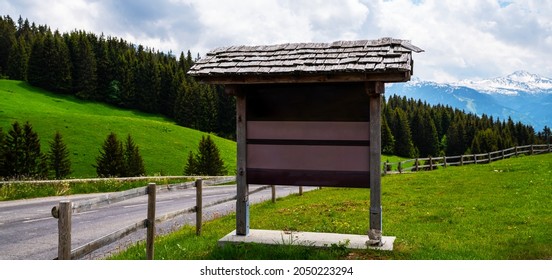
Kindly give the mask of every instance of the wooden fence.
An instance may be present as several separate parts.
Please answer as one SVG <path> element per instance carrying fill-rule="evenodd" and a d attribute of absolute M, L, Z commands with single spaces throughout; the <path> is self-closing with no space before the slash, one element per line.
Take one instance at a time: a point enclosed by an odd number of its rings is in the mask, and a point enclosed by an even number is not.
<path fill-rule="evenodd" d="M 434 170 L 441 166 L 443 167 L 452 166 L 460 166 L 468 164 L 475 164 L 490 163 L 490 162 L 520 155 L 533 155 L 552 152 L 552 144 L 545 144 L 541 145 L 534 145 L 518 146 L 498 151 L 486 153 L 466 155 L 422 158 L 409 159 L 404 161 L 394 163 L 384 162 L 383 169 L 383 175 L 410 172 L 415 172 L 425 170 Z"/>
<path fill-rule="evenodd" d="M 147 228 L 146 245 L 146 251 L 147 259 L 154 259 L 154 249 L 153 242 L 155 235 L 155 224 L 163 222 L 188 213 L 196 212 L 196 231 L 199 236 L 201 234 L 202 216 L 202 209 L 234 200 L 236 196 L 219 200 L 205 205 L 202 202 L 202 190 L 204 184 L 213 185 L 235 181 L 235 177 L 224 176 L 202 179 L 198 179 L 194 182 L 187 182 L 176 187 L 179 189 L 184 189 L 192 187 L 196 187 L 196 206 L 190 208 L 168 213 L 158 217 L 155 216 L 156 193 L 161 191 L 173 189 L 175 186 L 169 186 L 159 187 L 152 183 L 148 184 L 148 186 L 105 195 L 100 197 L 77 203 L 69 201 L 61 201 L 58 206 L 53 207 L 51 211 L 53 217 L 58 219 L 58 255 L 57 259 L 61 260 L 78 259 L 100 248 L 116 241 L 140 229 Z M 75 249 L 71 249 L 71 216 L 73 214 L 97 208 L 106 205 L 137 197 L 148 194 L 147 219 L 138 221 L 126 227 L 90 242 Z M 256 193 L 268 188 L 272 188 L 272 201 L 275 201 L 275 186 L 261 186 L 248 194 Z"/>

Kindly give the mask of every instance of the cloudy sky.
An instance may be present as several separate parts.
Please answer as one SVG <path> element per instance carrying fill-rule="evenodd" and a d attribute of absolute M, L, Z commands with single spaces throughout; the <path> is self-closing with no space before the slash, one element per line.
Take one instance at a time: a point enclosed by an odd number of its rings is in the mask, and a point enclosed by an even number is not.
<path fill-rule="evenodd" d="M 0 15 L 9 15 L 16 20 L 20 16 L 38 24 L 46 24 L 63 32 L 78 29 L 125 39 L 130 42 L 177 54 L 189 50 L 202 56 L 208 51 L 217 47 L 233 45 L 261 45 L 292 42 L 331 42 L 340 40 L 373 39 L 388 37 L 410 40 L 426 52 L 414 55 L 415 63 L 414 75 L 421 79 L 440 82 L 467 79 L 485 79 L 506 75 L 517 70 L 522 70 L 552 78 L 552 1 L 542 0 L 306 0 L 48 0 L 1 0 L 0 5 Z"/>

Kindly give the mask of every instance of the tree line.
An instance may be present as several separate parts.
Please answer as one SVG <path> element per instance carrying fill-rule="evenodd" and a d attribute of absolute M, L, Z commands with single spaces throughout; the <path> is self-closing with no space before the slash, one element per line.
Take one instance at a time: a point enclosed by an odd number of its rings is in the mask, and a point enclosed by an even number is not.
<path fill-rule="evenodd" d="M 59 131 L 55 133 L 53 140 L 49 142 L 49 149 L 46 153 L 42 152 L 39 135 L 33 130 L 32 126 L 28 121 L 23 125 L 16 121 L 11 126 L 8 132 L 4 133 L 0 126 L 0 179 L 14 179 L 18 180 L 29 179 L 65 179 L 72 173 L 69 151 Z M 94 164 L 98 177 L 137 177 L 146 175 L 145 165 L 139 149 L 129 133 L 125 141 L 121 141 L 115 133 L 111 132 L 104 141 Z M 210 136 L 202 136 L 196 153 L 190 152 L 183 170 L 183 175 L 203 175 L 218 176 L 227 174 L 227 170 L 220 156 L 220 151 Z"/>
<path fill-rule="evenodd" d="M 495 119 L 484 114 L 480 116 L 442 105 L 432 106 L 419 100 L 409 99 L 395 95 L 393 95 L 383 102 L 382 125 L 382 153 L 396 155 L 409 158 L 434 156 L 471 154 L 485 153 L 500 150 L 516 146 L 545 143 L 550 139 L 550 128 L 545 127 L 543 132 L 535 133 L 534 127 L 518 122 L 514 122 L 510 117 L 506 120 Z"/>
<path fill-rule="evenodd" d="M 165 53 L 139 45 L 132 44 L 122 39 L 75 30 L 66 34 L 51 30 L 47 25 L 38 25 L 20 17 L 16 22 L 8 16 L 0 17 L 0 77 L 26 81 L 32 85 L 52 91 L 72 95 L 84 100 L 91 100 L 103 102 L 124 108 L 135 109 L 148 113 L 161 114 L 173 119 L 180 125 L 207 132 L 211 132 L 223 137 L 235 139 L 234 98 L 220 93 L 222 88 L 198 83 L 186 73 L 199 57 L 192 58 L 191 52 L 181 52 L 178 59 L 171 52 Z"/>
<path fill-rule="evenodd" d="M 30 123 L 26 122 L 23 126 L 16 121 L 11 126 L 10 130 L 5 134 L 0 126 L 0 178 L 13 178 L 18 179 L 33 178 L 37 179 L 52 178 L 59 179 L 66 178 L 71 172 L 71 163 L 69 157 L 69 152 L 61 134 L 56 132 L 53 139 L 49 144 L 49 150 L 45 154 L 41 150 L 40 139 Z"/>

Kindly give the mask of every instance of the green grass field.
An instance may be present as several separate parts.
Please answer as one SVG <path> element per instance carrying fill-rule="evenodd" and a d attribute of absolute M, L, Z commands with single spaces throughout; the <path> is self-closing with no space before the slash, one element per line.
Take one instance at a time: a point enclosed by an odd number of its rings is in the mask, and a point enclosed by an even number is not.
<path fill-rule="evenodd" d="M 173 121 L 158 116 L 146 114 L 136 111 L 119 109 L 105 104 L 80 100 L 70 96 L 51 93 L 31 86 L 24 82 L 8 80 L 0 80 L 0 125 L 6 134 L 14 121 L 18 121 L 22 124 L 29 121 L 40 137 L 43 153 L 49 149 L 48 143 L 52 140 L 56 130 L 61 132 L 70 151 L 73 171 L 70 177 L 81 178 L 97 177 L 93 165 L 103 142 L 109 133 L 113 130 L 122 141 L 130 133 L 139 147 L 146 166 L 147 175 L 182 175 L 183 170 L 189 151 L 195 151 L 203 133 L 176 125 Z M 222 157 L 230 174 L 235 174 L 236 162 L 235 156 L 236 146 L 235 142 L 220 138 L 214 137 L 215 142 L 219 148 Z"/>
<path fill-rule="evenodd" d="M 368 250 L 350 251 L 338 245 L 325 249 L 288 246 L 269 247 L 262 245 L 245 245 L 217 247 L 217 240 L 233 230 L 235 226 L 235 216 L 231 215 L 205 223 L 202 237 L 196 237 L 194 227 L 187 226 L 172 234 L 158 237 L 155 244 L 156 259 L 366 259 L 453 260 L 552 259 L 552 154 L 533 156 L 523 156 L 486 164 L 444 168 L 429 172 L 386 176 L 382 178 L 383 234 L 396 237 L 394 252 L 383 252 Z M 277 200 L 276 205 L 269 202 L 251 206 L 251 228 L 258 229 L 287 230 L 365 234 L 369 226 L 369 189 L 325 188 L 296 196 Z M 141 243 L 112 258 L 117 259 L 145 259 L 145 245 Z"/>

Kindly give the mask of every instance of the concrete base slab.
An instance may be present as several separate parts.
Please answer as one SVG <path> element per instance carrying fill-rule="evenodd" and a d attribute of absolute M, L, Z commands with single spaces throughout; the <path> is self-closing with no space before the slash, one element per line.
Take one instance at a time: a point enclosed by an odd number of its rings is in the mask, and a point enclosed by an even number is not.
<path fill-rule="evenodd" d="M 344 246 L 351 249 L 366 249 L 385 250 L 392 251 L 394 241 L 397 237 L 383 236 L 381 245 L 369 245 L 370 241 L 367 235 L 338 234 L 334 233 L 295 232 L 266 230 L 255 230 L 251 229 L 249 235 L 245 236 L 237 236 L 234 231 L 219 240 L 219 245 L 223 245 L 227 243 L 253 243 L 275 245 L 294 245 L 301 246 L 324 247 L 331 247 L 332 244 Z"/>

